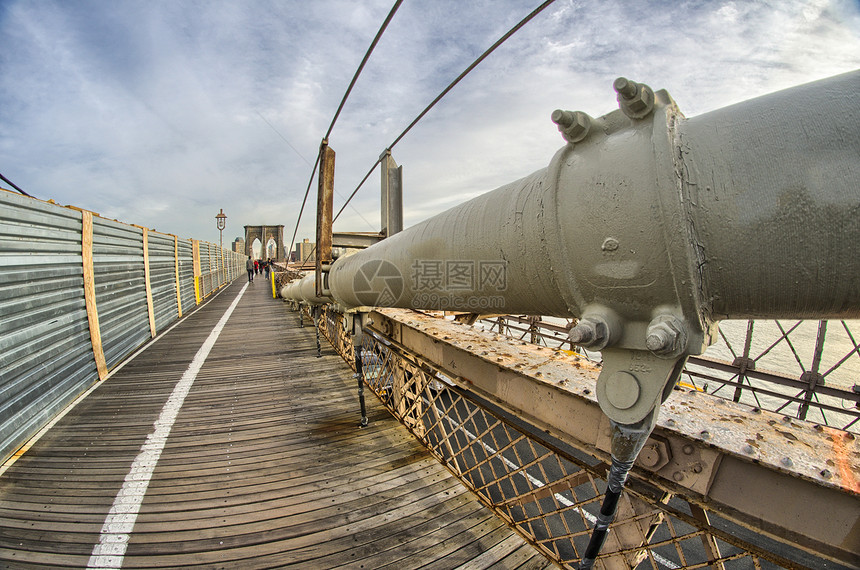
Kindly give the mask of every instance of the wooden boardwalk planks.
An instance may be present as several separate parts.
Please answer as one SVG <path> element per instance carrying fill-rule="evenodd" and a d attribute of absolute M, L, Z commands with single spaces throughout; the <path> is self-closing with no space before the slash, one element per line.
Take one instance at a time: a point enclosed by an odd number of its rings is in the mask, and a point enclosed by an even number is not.
<path fill-rule="evenodd" d="M 122 561 L 125 568 L 229 567 L 234 568 L 304 567 L 309 568 L 545 568 L 550 563 L 489 512 L 442 467 L 372 398 L 368 401 L 369 427 L 359 430 L 357 396 L 350 370 L 328 346 L 317 359 L 313 328 L 298 328 L 298 316 L 273 299 L 264 281 L 251 284 L 224 329 L 186 397 L 152 477 Z M 169 395 L 196 352 L 244 284 L 237 282 L 156 342 L 79 404 L 0 478 L 0 568 L 85 567 L 115 497 Z"/>

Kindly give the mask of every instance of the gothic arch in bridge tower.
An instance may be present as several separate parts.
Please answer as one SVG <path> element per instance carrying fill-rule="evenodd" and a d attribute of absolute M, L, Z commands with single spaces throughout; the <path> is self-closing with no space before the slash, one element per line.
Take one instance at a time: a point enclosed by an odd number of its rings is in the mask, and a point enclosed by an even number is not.
<path fill-rule="evenodd" d="M 265 257 L 266 246 L 269 244 L 270 240 L 275 242 L 276 250 L 275 261 L 285 261 L 285 253 L 283 233 L 284 225 L 245 225 L 245 255 L 248 256 L 252 255 L 252 245 L 255 239 L 259 239 L 263 247 L 261 255 Z"/>

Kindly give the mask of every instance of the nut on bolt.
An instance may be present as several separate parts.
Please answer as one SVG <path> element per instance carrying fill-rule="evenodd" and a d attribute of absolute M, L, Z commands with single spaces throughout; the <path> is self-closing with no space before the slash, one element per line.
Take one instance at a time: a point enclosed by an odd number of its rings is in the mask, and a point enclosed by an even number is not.
<path fill-rule="evenodd" d="M 632 119 L 641 119 L 650 114 L 654 107 L 655 100 L 653 90 L 647 85 L 634 82 L 623 77 L 620 77 L 614 81 L 613 87 L 617 93 L 617 98 L 620 108 L 625 115 Z"/>
<path fill-rule="evenodd" d="M 591 316 L 582 318 L 577 325 L 570 329 L 568 336 L 571 342 L 577 345 L 596 350 L 600 350 L 606 347 L 609 341 L 610 332 L 609 325 L 604 319 L 598 316 Z"/>
<path fill-rule="evenodd" d="M 661 315 L 652 320 L 649 324 L 646 334 L 646 348 L 656 355 L 666 357 L 673 357 L 678 356 L 683 353 L 686 348 L 687 342 L 687 334 L 686 327 L 683 322 L 679 318 L 672 315 Z"/>
<path fill-rule="evenodd" d="M 588 135 L 592 120 L 590 116 L 583 112 L 579 111 L 569 111 L 558 109 L 553 112 L 551 117 L 553 122 L 557 124 L 560 132 L 565 140 L 571 143 L 580 142 Z"/>

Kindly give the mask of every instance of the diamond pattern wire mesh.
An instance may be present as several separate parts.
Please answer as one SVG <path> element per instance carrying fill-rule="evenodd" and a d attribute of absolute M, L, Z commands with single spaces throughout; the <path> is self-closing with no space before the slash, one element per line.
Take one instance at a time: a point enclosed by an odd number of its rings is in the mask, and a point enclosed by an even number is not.
<path fill-rule="evenodd" d="M 566 568 L 575 568 L 588 542 L 605 487 L 606 464 L 596 458 L 575 450 L 563 450 L 552 443 L 541 439 L 528 429 L 447 382 L 447 377 L 416 355 L 408 354 L 381 336 L 364 334 L 362 356 L 365 383 L 388 408 L 442 463 L 489 507 L 547 557 Z M 595 568 L 676 569 L 714 568 L 720 570 L 748 569 L 802 568 L 806 566 L 755 545 L 760 537 L 685 501 L 682 497 L 663 492 L 643 481 L 632 480 L 622 498 L 616 520 Z M 347 362 L 353 364 L 353 348 L 349 335 L 344 331 L 342 314 L 327 310 L 319 321 L 321 330 Z M 771 550 L 791 551 L 791 547 L 781 543 Z"/>
<path fill-rule="evenodd" d="M 779 321 L 748 320 L 721 322 L 718 341 L 699 358 L 691 358 L 684 371 L 682 382 L 689 387 L 741 403 L 860 434 L 860 338 L 860 321 Z M 507 315 L 483 321 L 483 326 L 509 337 L 551 347 L 583 353 L 588 357 L 599 360 L 599 353 L 586 353 L 581 348 L 573 346 L 565 332 L 571 323 L 555 324 L 532 318 Z"/>

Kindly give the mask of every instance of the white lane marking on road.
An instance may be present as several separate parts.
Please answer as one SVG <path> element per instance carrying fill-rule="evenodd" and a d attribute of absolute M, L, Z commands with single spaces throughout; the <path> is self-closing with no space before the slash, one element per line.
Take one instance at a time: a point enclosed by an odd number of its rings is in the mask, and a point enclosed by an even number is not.
<path fill-rule="evenodd" d="M 122 487 L 116 496 L 101 530 L 99 543 L 95 545 L 88 563 L 88 569 L 121 569 L 129 539 L 153 473 L 179 411 L 207 357 L 248 286 L 246 283 L 213 329 L 174 388 L 154 425 L 154 431 L 148 436 L 125 479 Z"/>

